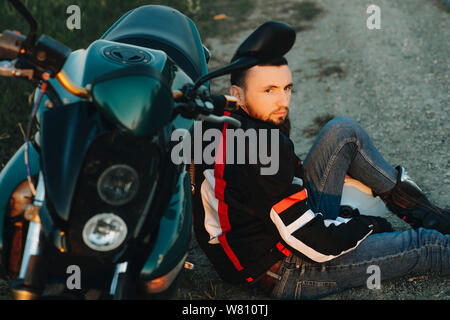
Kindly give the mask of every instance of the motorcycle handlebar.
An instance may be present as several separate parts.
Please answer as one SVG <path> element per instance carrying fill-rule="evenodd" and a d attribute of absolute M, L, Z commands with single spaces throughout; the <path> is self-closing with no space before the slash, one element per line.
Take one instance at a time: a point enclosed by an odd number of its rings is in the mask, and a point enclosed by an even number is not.
<path fill-rule="evenodd" d="M 240 121 L 228 116 L 219 116 L 216 114 L 222 115 L 226 111 L 235 111 L 240 107 L 239 100 L 233 96 L 223 95 L 208 95 L 202 99 L 197 99 L 191 100 L 195 103 L 193 104 L 186 103 L 186 98 L 183 90 L 175 90 L 173 93 L 173 99 L 178 102 L 178 110 L 173 115 L 181 114 L 185 117 L 197 119 L 215 123 L 221 123 L 226 122 L 236 127 L 240 127 L 241 125 Z M 213 107 L 210 105 L 212 101 Z"/>
<path fill-rule="evenodd" d="M 217 113 L 221 114 L 225 111 L 232 111 L 230 112 L 236 111 L 239 107 L 240 106 L 239 101 L 236 97 L 227 95 L 219 95 L 213 94 L 209 96 L 209 98 L 214 105 L 214 109 Z M 176 101 L 182 101 L 184 97 L 184 94 L 182 90 L 177 90 L 173 91 L 173 99 Z"/>

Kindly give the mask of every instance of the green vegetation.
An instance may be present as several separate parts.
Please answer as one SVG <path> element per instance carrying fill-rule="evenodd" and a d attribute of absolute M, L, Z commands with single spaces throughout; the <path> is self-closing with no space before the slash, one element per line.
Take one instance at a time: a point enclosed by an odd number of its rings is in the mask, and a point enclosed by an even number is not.
<path fill-rule="evenodd" d="M 225 35 L 238 31 L 239 21 L 243 20 L 253 7 L 253 1 L 249 0 L 231 1 L 181 0 L 130 0 L 126 1 L 116 0 L 22 0 L 38 22 L 38 35 L 44 33 L 61 42 L 73 49 L 84 48 L 97 39 L 118 19 L 129 10 L 143 5 L 154 4 L 169 5 L 190 17 L 196 24 L 203 40 L 210 36 Z M 22 144 L 23 139 L 19 126 L 19 122 L 25 128 L 31 110 L 28 97 L 34 89 L 34 85 L 23 80 L 0 78 L 0 169 L 4 167 L 17 148 Z M 25 34 L 28 32 L 28 25 L 14 8 L 5 0 L 0 3 L 1 18 L 0 23 L 0 32 L 5 29 L 18 30 Z M 66 21 L 69 16 L 66 12 L 68 5 L 78 5 L 81 10 L 81 29 L 70 31 L 66 26 Z M 225 14 L 227 18 L 222 20 L 215 20 L 214 15 Z"/>

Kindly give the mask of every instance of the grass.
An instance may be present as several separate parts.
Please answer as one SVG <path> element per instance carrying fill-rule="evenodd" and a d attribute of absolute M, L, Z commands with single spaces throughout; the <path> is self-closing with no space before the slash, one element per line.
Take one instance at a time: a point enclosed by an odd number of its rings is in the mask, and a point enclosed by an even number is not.
<path fill-rule="evenodd" d="M 89 44 L 97 39 L 118 19 L 129 10 L 143 5 L 152 4 L 168 5 L 185 14 L 195 22 L 203 41 L 210 36 L 224 35 L 238 31 L 239 26 L 238 22 L 244 19 L 253 7 L 253 0 L 227 1 L 181 0 L 130 0 L 126 1 L 114 0 L 21 0 L 32 13 L 38 24 L 38 35 L 45 34 L 63 43 L 73 49 L 86 48 Z M 19 123 L 26 127 L 31 109 L 28 98 L 34 89 L 34 85 L 24 80 L 0 78 L 0 170 L 5 166 L 8 160 L 23 142 L 22 134 L 19 128 Z M 14 8 L 6 1 L 1 1 L 0 6 L 2 17 L 0 24 L 0 30 L 18 30 L 25 34 L 28 32 L 28 25 Z M 70 31 L 66 26 L 66 21 L 69 16 L 66 12 L 68 5 L 79 5 L 81 12 L 81 29 Z M 215 20 L 214 16 L 225 13 L 226 19 Z"/>

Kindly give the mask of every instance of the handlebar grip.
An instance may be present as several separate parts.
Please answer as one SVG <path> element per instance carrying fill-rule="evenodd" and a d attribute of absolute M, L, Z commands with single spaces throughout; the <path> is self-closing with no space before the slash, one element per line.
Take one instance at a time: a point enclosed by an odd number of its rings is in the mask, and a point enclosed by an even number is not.
<path fill-rule="evenodd" d="M 223 95 L 217 95 L 213 94 L 212 96 L 211 94 L 211 99 L 215 107 L 215 111 L 219 113 L 219 114 L 223 114 L 224 111 L 235 111 L 239 108 L 240 104 L 239 105 L 239 100 L 233 96 Z"/>
<path fill-rule="evenodd" d="M 0 60 L 12 60 L 17 58 L 21 52 L 20 51 L 22 47 L 22 43 L 25 41 L 26 37 L 23 35 L 17 32 L 6 30 L 0 35 Z"/>
<path fill-rule="evenodd" d="M 241 126 L 241 122 L 238 120 L 228 116 L 223 116 L 209 115 L 205 115 L 199 114 L 201 115 L 198 115 L 197 119 L 214 123 L 221 123 L 225 122 L 233 126 L 238 128 Z"/>

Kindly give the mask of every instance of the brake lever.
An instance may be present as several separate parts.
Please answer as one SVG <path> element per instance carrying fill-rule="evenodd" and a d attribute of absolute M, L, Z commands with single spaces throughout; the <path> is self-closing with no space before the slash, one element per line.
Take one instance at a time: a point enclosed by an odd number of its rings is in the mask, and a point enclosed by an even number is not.
<path fill-rule="evenodd" d="M 33 79 L 34 71 L 33 69 L 19 69 L 15 68 L 15 62 L 14 64 L 15 59 L 14 61 L 3 60 L 5 61 L 0 61 L 0 76 L 9 77 L 25 77 L 31 80 Z"/>
<path fill-rule="evenodd" d="M 197 119 L 214 123 L 221 123 L 225 122 L 238 128 L 241 127 L 241 122 L 238 120 L 228 116 L 217 116 L 212 114 L 208 115 L 200 114 L 197 117 Z"/>

